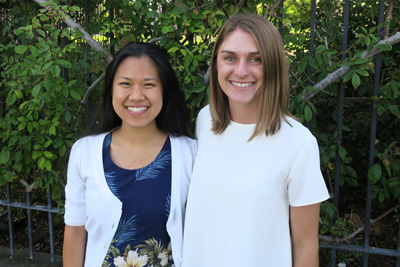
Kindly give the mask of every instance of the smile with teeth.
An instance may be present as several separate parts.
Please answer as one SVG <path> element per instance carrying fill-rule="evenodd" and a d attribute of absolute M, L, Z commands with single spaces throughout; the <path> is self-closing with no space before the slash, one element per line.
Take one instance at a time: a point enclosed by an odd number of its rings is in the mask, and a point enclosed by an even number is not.
<path fill-rule="evenodd" d="M 142 112 L 148 109 L 148 107 L 127 107 L 128 110 L 134 112 Z"/>
<path fill-rule="evenodd" d="M 244 83 L 236 82 L 232 82 L 233 85 L 237 87 L 243 88 L 248 87 L 254 84 L 255 83 L 248 83 L 250 82 Z"/>

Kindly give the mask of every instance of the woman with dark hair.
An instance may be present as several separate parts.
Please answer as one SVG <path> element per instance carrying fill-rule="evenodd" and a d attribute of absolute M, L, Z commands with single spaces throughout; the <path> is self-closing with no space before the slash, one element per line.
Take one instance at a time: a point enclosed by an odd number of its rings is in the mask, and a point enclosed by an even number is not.
<path fill-rule="evenodd" d="M 221 28 L 212 53 L 210 83 L 210 105 L 201 110 L 197 119 L 196 134 L 198 138 L 198 151 L 189 190 L 186 214 L 182 267 L 241 267 L 245 266 L 270 267 L 318 267 L 318 243 L 319 203 L 329 197 L 320 169 L 318 145 L 310 131 L 291 116 L 288 109 L 289 103 L 289 87 L 288 72 L 282 40 L 278 31 L 266 18 L 253 14 L 232 16 Z"/>
<path fill-rule="evenodd" d="M 72 146 L 68 167 L 68 178 L 66 187 L 65 222 L 63 257 L 64 266 L 174 266 L 179 267 L 181 258 L 184 212 L 189 182 L 196 150 L 196 142 L 188 136 L 188 113 L 178 81 L 165 53 L 154 45 L 146 43 L 132 43 L 122 48 L 107 67 L 103 95 L 103 116 L 98 130 L 93 134 L 80 139 Z"/>

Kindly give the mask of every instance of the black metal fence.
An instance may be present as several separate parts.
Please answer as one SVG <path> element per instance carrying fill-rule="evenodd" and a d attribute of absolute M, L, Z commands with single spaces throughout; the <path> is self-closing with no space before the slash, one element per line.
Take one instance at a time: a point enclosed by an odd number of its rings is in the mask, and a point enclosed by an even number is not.
<path fill-rule="evenodd" d="M 23 209 L 27 211 L 28 227 L 28 233 L 30 254 L 30 258 L 34 260 L 34 241 L 32 218 L 32 211 L 46 212 L 48 216 L 50 247 L 50 261 L 55 262 L 53 222 L 53 215 L 61 211 L 57 208 L 53 207 L 51 198 L 52 194 L 51 189 L 47 192 L 47 205 L 35 205 L 31 203 L 31 194 L 27 191 L 25 203 L 13 201 L 10 186 L 9 184 L 1 189 L 6 191 L 7 200 L 0 200 L 0 206 L 6 206 L 8 214 L 8 223 L 10 242 L 10 256 L 13 257 L 15 253 L 13 209 Z M 400 223 L 397 238 L 397 249 L 378 248 L 370 245 L 370 228 L 372 201 L 372 185 L 368 183 L 366 198 L 366 214 L 364 230 L 364 238 L 363 245 L 355 245 L 333 242 L 327 242 L 321 239 L 320 246 L 321 250 L 331 250 L 331 267 L 340 266 L 337 262 L 337 251 L 343 251 L 356 252 L 363 253 L 363 267 L 368 266 L 368 261 L 369 255 L 374 254 L 398 258 L 396 266 L 400 267 Z M 371 167 L 374 163 L 375 143 L 377 128 L 377 111 L 373 106 L 371 112 L 371 117 L 369 161 L 366 167 Z M 342 59 L 346 59 L 346 53 L 348 42 L 350 0 L 343 0 L 343 28 Z M 337 143 L 341 145 L 342 139 L 342 132 L 345 96 L 345 84 L 341 82 L 339 92 L 339 99 L 338 132 Z M 310 56 L 314 55 L 316 0 L 311 0 L 311 7 L 310 44 Z M 334 204 L 337 209 L 339 208 L 339 186 L 340 168 L 341 160 L 339 154 L 336 155 L 336 169 L 334 186 Z M 381 54 L 377 54 L 375 61 L 375 79 L 373 96 L 378 96 L 380 87 L 381 67 Z M 379 4 L 380 6 L 379 23 L 383 22 L 384 18 L 385 4 L 385 0 L 380 0 Z M 87 26 L 89 22 L 89 0 L 85 0 L 86 19 L 85 24 Z M 90 85 L 91 81 L 90 73 L 87 74 L 87 84 Z M 312 77 L 312 67 L 309 67 L 307 76 Z M 66 69 L 63 73 L 66 80 L 68 80 L 68 73 Z M 110 10 L 110 17 L 114 13 Z M 87 45 L 86 52 L 87 54 L 89 49 Z M 381 28 L 380 33 L 383 33 Z"/>

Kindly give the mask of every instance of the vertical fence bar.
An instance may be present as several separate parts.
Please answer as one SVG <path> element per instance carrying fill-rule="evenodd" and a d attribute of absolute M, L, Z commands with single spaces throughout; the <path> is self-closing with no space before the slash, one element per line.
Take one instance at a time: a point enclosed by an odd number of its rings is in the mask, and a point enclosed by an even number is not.
<path fill-rule="evenodd" d="M 55 261 L 54 239 L 54 234 L 53 223 L 54 215 L 50 210 L 48 213 L 49 226 L 50 250 L 51 262 L 54 263 Z M 49 210 L 53 208 L 52 199 L 52 189 L 51 185 L 49 185 L 49 189 L 47 193 L 47 198 L 48 206 Z"/>
<path fill-rule="evenodd" d="M 400 252 L 400 220 L 399 222 L 398 232 L 397 241 L 398 241 L 397 248 L 397 252 Z M 397 257 L 396 266 L 396 267 L 400 267 L 400 257 Z"/>
<path fill-rule="evenodd" d="M 310 57 L 311 59 L 314 55 L 315 47 L 314 49 L 315 43 L 315 35 L 316 7 L 316 0 L 312 0 L 311 3 L 311 14 L 310 33 L 310 39 L 309 52 Z M 308 78 L 308 85 L 311 86 L 312 84 L 311 75 L 312 77 L 312 67 L 310 63 L 308 66 L 308 74 L 307 72 Z"/>
<path fill-rule="evenodd" d="M 372 203 L 372 185 L 368 180 L 366 211 L 364 245 L 365 249 L 369 248 L 370 226 L 371 213 Z M 375 107 L 376 102 L 373 102 L 372 110 L 371 125 L 370 144 L 369 159 L 369 163 L 368 168 L 370 168 L 374 163 L 375 143 L 376 139 L 377 117 L 377 111 Z M 375 72 L 374 91 L 373 95 L 377 97 L 379 94 L 380 85 L 381 63 L 381 53 L 376 54 L 376 65 Z M 385 4 L 385 0 L 381 0 L 380 3 L 379 24 L 383 23 L 384 19 Z M 368 253 L 364 253 L 363 262 L 363 267 L 368 267 Z M 383 28 L 379 28 L 379 33 L 382 39 Z"/>
<path fill-rule="evenodd" d="M 284 5 L 284 1 L 283 0 L 279 8 L 278 12 L 279 16 L 278 25 L 278 30 L 281 36 L 283 36 L 283 18 L 284 14 L 281 12 L 281 8 L 282 9 Z"/>
<path fill-rule="evenodd" d="M 9 206 L 7 207 L 8 213 L 8 225 L 9 229 L 10 247 L 10 257 L 13 258 L 15 254 L 15 250 L 14 233 L 14 218 L 12 208 L 13 207 Z M 9 205 L 12 201 L 11 192 L 11 188 L 9 182 L 6 186 L 7 202 Z"/>
<path fill-rule="evenodd" d="M 90 19 L 89 21 L 90 7 L 90 0 L 85 0 L 85 26 L 88 31 L 89 27 L 89 25 Z M 92 101 L 90 96 L 88 99 L 87 105 L 88 109 L 87 115 L 88 117 L 88 122 L 91 123 L 93 118 L 92 105 Z M 91 76 L 90 69 L 87 69 L 86 72 L 86 85 L 89 87 L 91 84 Z M 89 55 L 90 47 L 88 43 L 86 43 L 85 46 L 85 54 L 86 62 L 89 63 Z"/>
<path fill-rule="evenodd" d="M 114 30 L 110 29 L 110 54 L 113 56 L 115 56 L 115 48 L 113 43 L 114 37 L 113 31 Z M 112 20 L 114 19 L 114 9 L 111 7 L 109 11 L 111 21 Z"/>
<path fill-rule="evenodd" d="M 34 242 L 33 237 L 34 239 L 33 230 L 33 226 L 32 209 L 30 209 L 32 205 L 31 200 L 31 194 L 30 192 L 26 192 L 26 201 L 28 209 L 27 210 L 28 229 L 29 245 L 29 258 L 33 260 L 34 258 Z M 30 176 L 26 175 L 26 180 L 29 184 L 30 182 L 29 177 Z"/>
<path fill-rule="evenodd" d="M 69 73 L 68 68 L 63 67 L 63 77 L 66 83 L 70 82 L 69 81 Z M 62 48 L 65 48 L 68 44 L 68 37 L 64 36 L 63 38 L 62 36 Z M 63 20 L 61 24 L 62 29 L 67 29 L 68 27 L 67 25 Z M 65 2 L 60 3 L 63 5 L 65 5 Z"/>
<path fill-rule="evenodd" d="M 338 124 L 337 143 L 338 147 L 336 151 L 335 170 L 334 198 L 334 205 L 336 209 L 334 217 L 335 222 L 338 216 L 339 206 L 339 195 L 340 187 L 339 189 L 340 179 L 341 161 L 339 153 L 339 148 L 342 144 L 342 137 L 344 110 L 344 106 L 345 84 L 341 82 L 339 90 L 339 101 L 338 120 Z M 348 39 L 349 17 L 349 8 L 350 10 L 349 0 L 346 0 L 344 4 L 343 17 L 343 27 L 342 50 L 342 63 L 347 57 L 347 52 L 346 54 Z M 332 248 L 331 259 L 331 265 L 332 267 L 336 266 L 336 256 L 337 250 Z"/>
<path fill-rule="evenodd" d="M 4 98 L 5 92 L 5 88 L 4 84 L 2 84 L 0 88 L 0 92 L 4 92 L 4 94 L 3 96 L 3 93 L 0 93 L 0 116 L 4 116 L 3 114 L 5 111 L 5 96 Z M 2 75 L 3 69 L 4 68 L 0 67 L 0 78 L 2 81 L 3 82 Z"/>
<path fill-rule="evenodd" d="M 315 46 L 315 34 L 316 14 L 316 0 L 312 0 L 311 3 L 311 13 L 310 32 L 310 37 L 309 54 L 310 59 L 314 56 Z M 307 85 L 312 87 L 313 83 L 311 77 L 313 73 L 311 64 L 309 62 L 308 66 L 307 81 Z M 305 125 L 308 129 L 310 126 L 310 122 L 306 120 Z M 306 102 L 306 106 L 310 107 L 308 102 Z"/>

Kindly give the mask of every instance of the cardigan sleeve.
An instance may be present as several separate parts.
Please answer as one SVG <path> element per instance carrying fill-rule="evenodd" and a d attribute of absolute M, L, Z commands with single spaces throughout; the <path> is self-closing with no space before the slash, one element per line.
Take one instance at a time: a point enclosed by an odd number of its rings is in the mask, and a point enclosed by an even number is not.
<path fill-rule="evenodd" d="M 86 219 L 85 193 L 86 189 L 86 182 L 84 178 L 81 174 L 82 166 L 81 167 L 83 147 L 84 140 L 80 138 L 73 146 L 71 150 L 68 164 L 67 179 L 67 184 L 65 188 L 65 196 L 66 200 L 65 207 L 65 214 L 64 216 L 65 224 L 72 226 L 81 226 L 85 225 Z"/>

